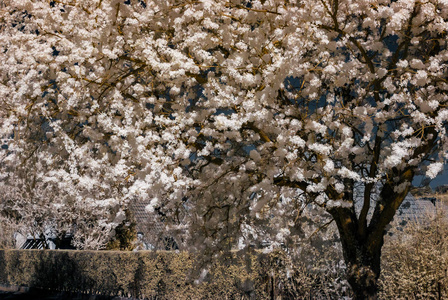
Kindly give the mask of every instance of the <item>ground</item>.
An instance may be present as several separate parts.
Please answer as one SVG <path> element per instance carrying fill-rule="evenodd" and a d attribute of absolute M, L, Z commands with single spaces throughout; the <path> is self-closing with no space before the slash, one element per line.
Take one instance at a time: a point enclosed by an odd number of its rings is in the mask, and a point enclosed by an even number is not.
<path fill-rule="evenodd" d="M 50 291 L 35 289 L 23 289 L 23 288 L 19 291 L 2 291 L 0 287 L 0 300 L 134 300 L 133 298 L 119 297 L 106 296 L 100 295 L 93 295 L 77 293 L 60 292 Z"/>

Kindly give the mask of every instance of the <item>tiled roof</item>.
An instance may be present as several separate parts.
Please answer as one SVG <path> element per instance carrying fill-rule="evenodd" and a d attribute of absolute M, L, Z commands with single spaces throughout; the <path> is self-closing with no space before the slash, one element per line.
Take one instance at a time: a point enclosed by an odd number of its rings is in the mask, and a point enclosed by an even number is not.
<path fill-rule="evenodd" d="M 448 205 L 444 204 L 439 200 L 434 197 L 413 197 L 412 195 L 408 195 L 403 202 L 396 213 L 396 217 L 398 221 L 402 221 L 417 220 L 425 217 L 427 213 L 431 214 L 435 213 L 439 209 L 444 209 L 448 212 Z"/>
<path fill-rule="evenodd" d="M 149 205 L 149 201 L 141 200 L 131 202 L 131 209 L 134 215 L 136 223 L 136 228 L 138 232 L 143 232 L 146 236 L 146 233 L 159 233 L 163 231 L 164 227 L 162 223 L 156 219 L 154 215 L 147 212 L 145 208 Z"/>
<path fill-rule="evenodd" d="M 164 223 L 160 215 L 156 213 L 151 213 L 146 210 L 146 207 L 150 204 L 150 200 L 137 199 L 131 202 L 130 207 L 134 215 L 136 224 L 136 231 L 143 233 L 143 241 L 150 245 L 151 249 L 165 249 L 169 246 L 165 245 L 174 241 L 176 241 L 177 246 L 181 244 L 180 237 L 183 233 L 183 231 L 177 228 L 176 230 L 168 228 L 167 224 Z"/>

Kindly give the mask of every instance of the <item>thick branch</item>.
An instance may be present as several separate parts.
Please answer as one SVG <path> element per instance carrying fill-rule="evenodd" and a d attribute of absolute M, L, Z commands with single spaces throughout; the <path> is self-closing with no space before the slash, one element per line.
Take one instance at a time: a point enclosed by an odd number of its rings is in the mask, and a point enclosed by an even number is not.
<path fill-rule="evenodd" d="M 330 208 L 329 212 L 335 221 L 337 225 L 338 229 L 343 250 L 344 257 L 346 262 L 353 262 L 359 255 L 357 247 L 360 244 L 356 235 L 357 229 L 357 224 L 356 215 L 353 209 L 345 207 L 335 207 L 331 209 Z"/>
<path fill-rule="evenodd" d="M 365 236 L 366 231 L 367 227 L 367 218 L 368 212 L 370 208 L 371 193 L 374 186 L 374 182 L 366 184 L 364 192 L 364 201 L 362 209 L 359 218 L 359 225 L 358 232 L 360 236 Z M 375 143 L 372 160 L 370 164 L 369 177 L 370 179 L 374 178 L 377 171 L 380 154 L 381 148 L 382 138 L 377 135 L 376 140 L 375 138 Z"/>
<path fill-rule="evenodd" d="M 410 189 L 410 184 L 415 176 L 415 167 L 409 167 L 399 173 L 395 170 L 394 174 L 390 174 L 389 178 L 384 185 L 380 194 L 379 200 L 376 205 L 374 213 L 368 229 L 368 241 L 369 247 L 373 248 L 382 246 L 381 242 L 387 225 L 392 221 L 397 210 L 407 195 Z M 416 159 L 422 155 L 430 153 L 432 149 L 436 146 L 438 136 L 436 131 L 432 126 L 425 135 L 430 137 L 426 142 L 426 143 L 417 148 L 410 159 Z M 408 183 L 407 187 L 402 189 L 401 191 L 396 191 L 395 188 L 402 184 L 405 184 Z M 398 181 L 393 179 L 399 177 Z"/>
<path fill-rule="evenodd" d="M 268 143 L 272 142 L 268 135 L 265 133 L 254 124 L 254 122 L 249 122 L 245 124 L 244 123 L 244 127 L 246 127 L 252 130 L 258 134 L 259 134 L 261 138 L 264 142 Z"/>
<path fill-rule="evenodd" d="M 288 178 L 286 177 L 281 176 L 274 178 L 274 184 L 277 186 L 282 186 L 295 188 L 299 188 L 304 191 L 306 191 L 307 186 L 308 188 L 308 183 L 301 181 L 292 181 Z"/>

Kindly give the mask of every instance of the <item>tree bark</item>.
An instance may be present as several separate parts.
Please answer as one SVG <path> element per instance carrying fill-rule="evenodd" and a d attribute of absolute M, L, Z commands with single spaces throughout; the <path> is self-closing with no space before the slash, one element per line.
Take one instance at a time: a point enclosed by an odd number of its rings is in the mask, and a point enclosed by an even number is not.
<path fill-rule="evenodd" d="M 358 228 L 358 222 L 355 211 L 349 208 L 337 208 L 330 211 L 337 224 L 343 251 L 345 261 L 347 265 L 347 279 L 351 287 L 354 294 L 354 299 L 377 299 L 378 289 L 378 279 L 380 274 L 381 262 L 381 249 L 384 242 L 384 235 L 378 235 L 373 243 L 363 235 L 359 235 Z"/>
<path fill-rule="evenodd" d="M 354 295 L 353 299 L 357 300 L 362 299 L 378 299 L 378 280 L 380 273 L 380 254 L 373 255 L 364 251 L 360 251 L 359 256 L 349 260 L 357 262 L 349 262 L 347 269 L 347 279 L 352 289 Z"/>

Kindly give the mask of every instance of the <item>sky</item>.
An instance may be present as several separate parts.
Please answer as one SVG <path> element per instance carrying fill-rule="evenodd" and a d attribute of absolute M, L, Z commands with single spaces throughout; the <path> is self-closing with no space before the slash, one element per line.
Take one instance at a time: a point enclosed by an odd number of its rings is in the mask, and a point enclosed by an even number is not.
<path fill-rule="evenodd" d="M 441 185 L 448 184 L 448 165 L 445 165 L 444 170 L 435 178 L 431 181 L 429 185 L 433 190 L 437 187 Z M 423 180 L 424 180 L 424 176 L 415 176 L 413 183 L 414 186 L 420 186 Z"/>

